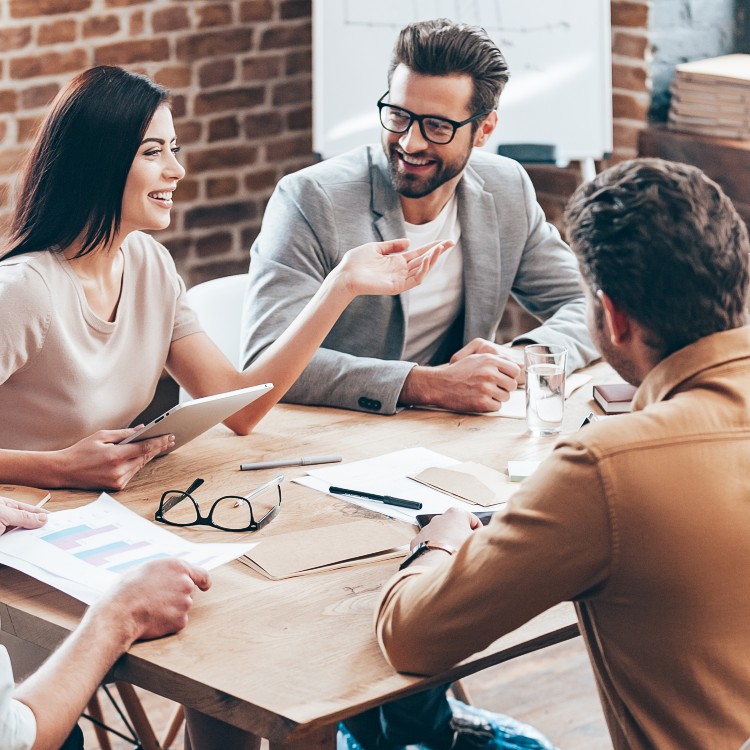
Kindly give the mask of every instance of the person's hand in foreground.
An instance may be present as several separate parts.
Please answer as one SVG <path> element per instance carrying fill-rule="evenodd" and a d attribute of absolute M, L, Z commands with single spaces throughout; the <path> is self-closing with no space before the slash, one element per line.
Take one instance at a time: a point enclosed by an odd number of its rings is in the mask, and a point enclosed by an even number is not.
<path fill-rule="evenodd" d="M 22 502 L 0 497 L 0 535 L 13 528 L 35 529 L 45 525 L 49 512 L 42 508 Z"/>
<path fill-rule="evenodd" d="M 421 543 L 427 541 L 451 547 L 457 550 L 471 534 L 482 526 L 481 520 L 474 515 L 466 511 L 455 508 L 450 508 L 444 513 L 436 516 L 412 539 L 410 546 L 412 550 Z M 446 555 L 438 550 L 435 555 L 435 559 L 440 559 Z"/>
<path fill-rule="evenodd" d="M 35 716 L 37 728 L 34 750 L 55 750 L 62 745 L 91 696 L 116 660 L 137 640 L 155 638 L 179 631 L 186 626 L 195 590 L 207 591 L 211 584 L 209 573 L 173 558 L 156 560 L 139 567 L 125 576 L 89 609 L 78 627 L 56 652 L 32 675 L 16 688 L 13 697 L 28 706 Z"/>

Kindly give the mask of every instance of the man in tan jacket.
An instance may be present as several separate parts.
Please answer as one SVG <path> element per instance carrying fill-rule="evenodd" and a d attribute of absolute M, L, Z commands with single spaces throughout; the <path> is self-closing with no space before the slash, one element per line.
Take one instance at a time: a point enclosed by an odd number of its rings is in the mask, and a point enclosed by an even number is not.
<path fill-rule="evenodd" d="M 384 589 L 377 618 L 377 635 L 388 659 L 399 671 L 426 674 L 442 671 L 558 602 L 575 602 L 615 749 L 738 748 L 750 735 L 750 595 L 746 587 L 750 568 L 750 327 L 745 326 L 750 244 L 746 228 L 722 190 L 695 167 L 646 158 L 616 165 L 576 191 L 567 209 L 569 240 L 579 259 L 589 306 L 589 329 L 603 355 L 624 378 L 638 386 L 632 413 L 598 422 L 560 440 L 551 455 L 515 495 L 507 511 L 484 528 L 469 514 L 453 510 L 434 520 L 414 539 L 411 561 Z"/>

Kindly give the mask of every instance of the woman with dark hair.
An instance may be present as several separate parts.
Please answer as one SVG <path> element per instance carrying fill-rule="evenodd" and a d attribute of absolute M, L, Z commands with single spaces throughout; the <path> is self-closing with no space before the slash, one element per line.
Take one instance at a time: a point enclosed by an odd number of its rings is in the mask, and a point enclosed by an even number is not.
<path fill-rule="evenodd" d="M 280 338 L 244 371 L 238 372 L 201 329 L 185 298 L 185 288 L 167 251 L 144 231 L 168 227 L 173 193 L 185 172 L 177 158 L 178 151 L 167 91 L 144 76 L 103 65 L 80 74 L 57 97 L 28 159 L 8 242 L 0 266 L 0 481 L 49 487 L 122 488 L 143 465 L 172 444 L 169 436 L 118 446 L 134 429 L 127 427 L 150 401 L 164 367 L 194 398 L 270 381 L 274 390 L 224 422 L 239 434 L 247 434 L 294 382 L 346 306 L 360 294 L 397 294 L 418 285 L 449 243 L 438 243 L 411 250 L 406 240 L 372 243 L 348 251 L 331 270 L 319 291 Z"/>

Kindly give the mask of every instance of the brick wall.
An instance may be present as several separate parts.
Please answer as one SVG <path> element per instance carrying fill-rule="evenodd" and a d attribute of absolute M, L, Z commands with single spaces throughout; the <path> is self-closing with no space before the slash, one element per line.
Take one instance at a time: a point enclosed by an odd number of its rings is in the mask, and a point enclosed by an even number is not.
<path fill-rule="evenodd" d="M 175 194 L 172 227 L 157 236 L 169 247 L 188 283 L 247 270 L 247 250 L 259 230 L 265 203 L 278 178 L 311 162 L 311 0 L 70 0 L 3 0 L 0 4 L 0 230 L 7 226 L 12 188 L 20 159 L 30 144 L 36 126 L 59 88 L 81 70 L 96 64 L 114 64 L 145 73 L 172 90 L 176 129 L 188 173 Z"/>
<path fill-rule="evenodd" d="M 259 229 L 265 203 L 279 177 L 313 162 L 311 130 L 311 0 L 8 0 L 0 1 L 0 234 L 11 204 L 11 190 L 19 161 L 33 137 L 34 130 L 54 95 L 74 74 L 94 64 L 109 63 L 144 72 L 173 91 L 176 128 L 188 174 L 175 195 L 172 226 L 157 237 L 169 247 L 189 285 L 210 278 L 246 270 L 248 249 Z M 648 32 L 649 0 L 611 0 L 613 41 L 614 161 L 636 156 L 637 131 L 644 126 L 650 98 Z M 544 208 L 559 227 L 564 203 L 579 180 L 575 165 L 570 170 L 530 169 Z"/>

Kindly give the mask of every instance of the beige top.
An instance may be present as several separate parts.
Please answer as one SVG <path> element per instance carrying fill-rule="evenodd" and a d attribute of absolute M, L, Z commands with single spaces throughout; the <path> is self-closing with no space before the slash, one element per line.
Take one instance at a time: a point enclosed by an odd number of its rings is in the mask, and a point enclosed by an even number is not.
<path fill-rule="evenodd" d="M 636 394 L 633 413 L 592 424 L 559 441 L 552 454 L 512 498 L 507 512 L 470 536 L 455 556 L 416 562 L 386 585 L 379 607 L 377 625 L 379 641 L 397 670 L 433 674 L 454 664 L 561 600 L 575 600 L 615 749 L 675 749 L 738 748 L 750 735 L 750 595 L 747 584 L 750 559 L 750 330 L 746 327 L 709 336 L 665 359 L 651 371 Z"/>
<path fill-rule="evenodd" d="M 81 283 L 62 254 L 48 250 L 0 260 L 0 449 L 51 450 L 67 447 L 100 429 L 124 428 L 150 403 L 173 341 L 201 330 L 195 314 L 185 301 L 185 288 L 166 249 L 148 235 L 134 231 L 122 245 L 124 267 L 121 296 L 114 322 L 102 321 L 90 310 Z"/>

